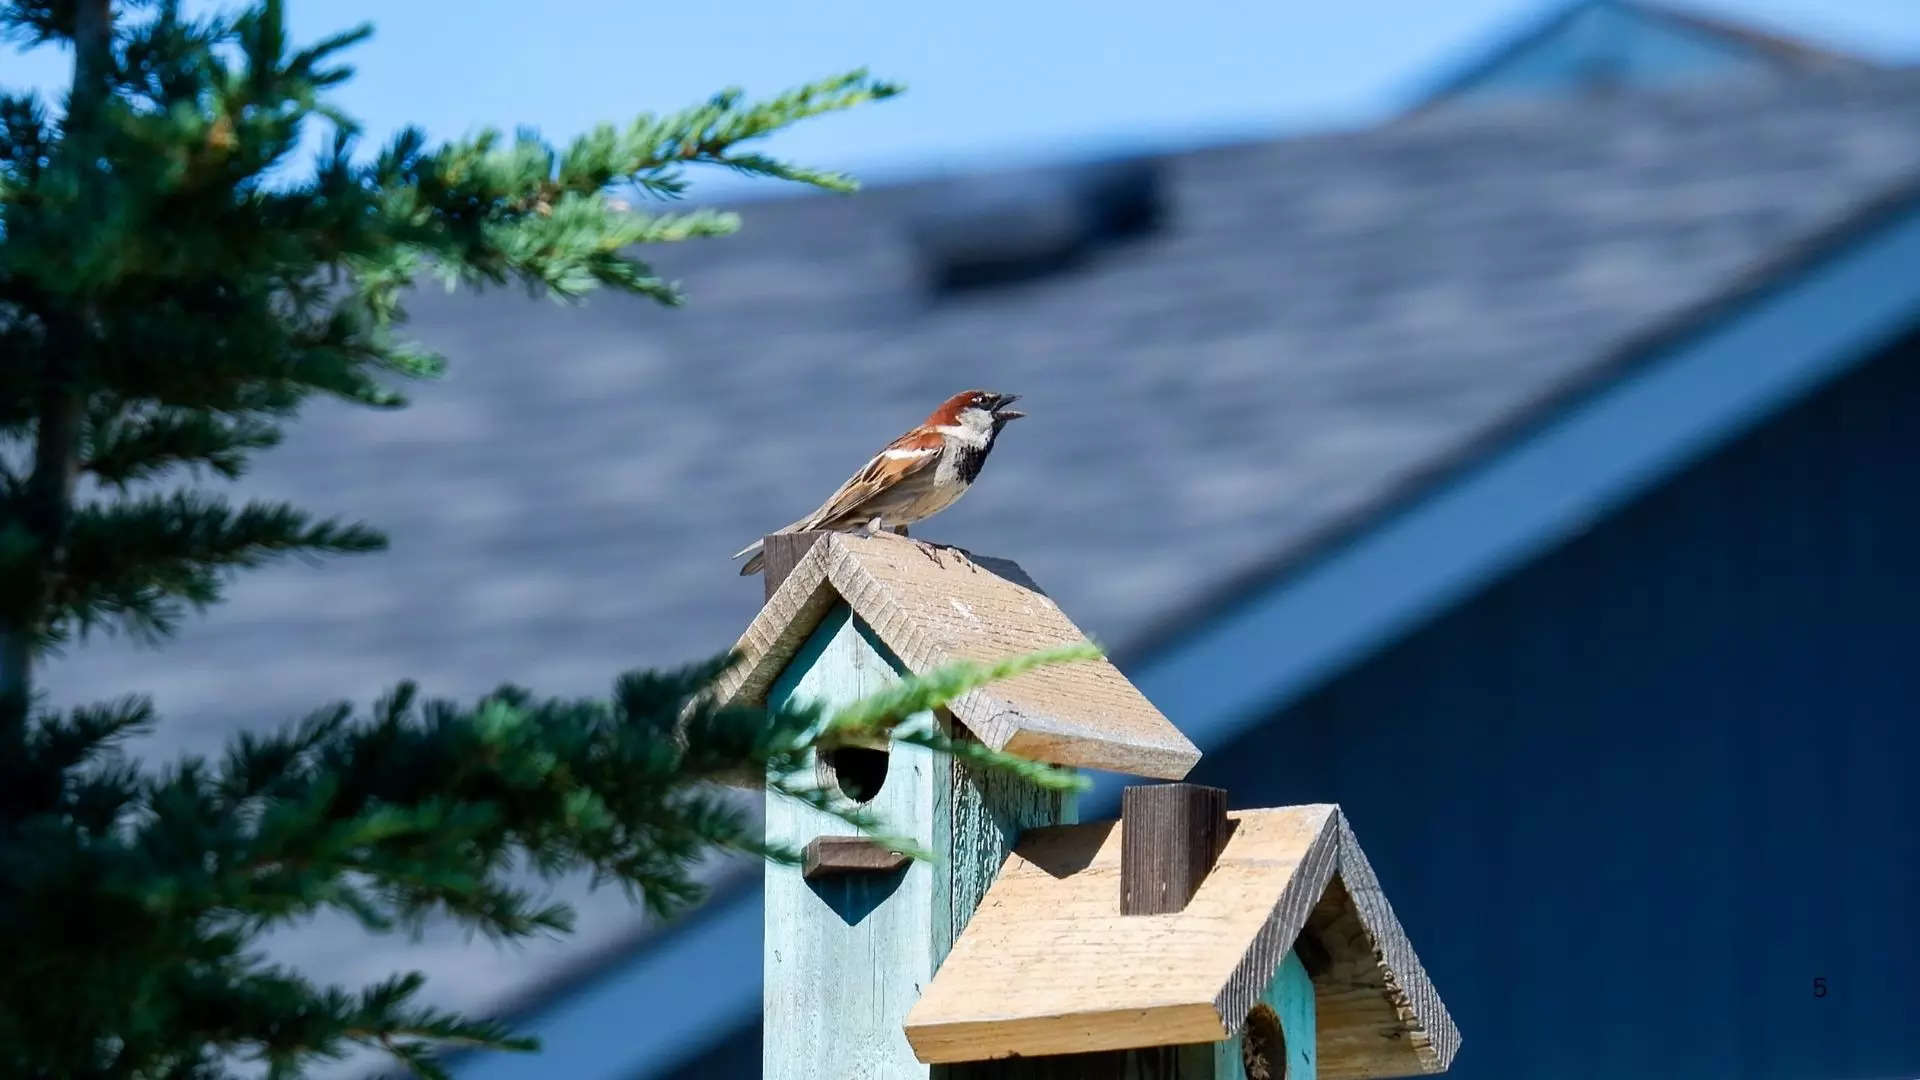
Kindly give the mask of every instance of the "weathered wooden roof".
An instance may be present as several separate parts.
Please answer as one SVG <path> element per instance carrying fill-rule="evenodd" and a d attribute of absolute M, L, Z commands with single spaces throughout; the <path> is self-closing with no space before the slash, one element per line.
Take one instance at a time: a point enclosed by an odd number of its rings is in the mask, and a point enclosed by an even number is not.
<path fill-rule="evenodd" d="M 1458 1048 L 1459 1034 L 1410 946 L 1338 806 L 1306 805 L 1229 813 L 1231 832 L 1212 870 L 1182 912 L 1164 915 L 1120 915 L 1122 824 L 1117 821 L 1029 830 L 905 1021 L 906 1035 L 920 1061 L 936 1063 L 1217 1041 L 1232 1037 L 1303 932 L 1310 946 L 1301 949 L 1316 989 L 1318 1076 L 1331 1080 L 1405 1076 L 1444 1071 Z"/>
<path fill-rule="evenodd" d="M 922 673 L 962 659 L 989 662 L 1042 649 L 1084 641 L 1087 637 L 1014 562 L 948 550 L 933 556 L 901 537 L 826 534 L 802 557 L 736 643 L 743 659 L 716 688 L 724 703 L 761 704 L 774 680 L 836 602 L 845 602 L 909 672 Z M 1199 750 L 1109 662 L 1103 659 L 1046 666 L 970 692 L 947 706 L 954 718 L 987 745 L 1048 763 L 1166 779 L 1181 779 L 1199 759 Z"/>

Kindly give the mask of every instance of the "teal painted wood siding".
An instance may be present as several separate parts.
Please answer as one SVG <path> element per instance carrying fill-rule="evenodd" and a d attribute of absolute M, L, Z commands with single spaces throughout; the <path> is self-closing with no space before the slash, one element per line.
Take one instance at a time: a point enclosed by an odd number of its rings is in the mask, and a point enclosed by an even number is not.
<path fill-rule="evenodd" d="M 1317 1080 L 1316 1011 L 1311 980 L 1297 955 L 1289 952 L 1261 999 L 1261 1003 L 1274 1012 L 1282 1033 L 1281 1051 L 1284 1055 L 1284 1070 L 1271 1069 L 1268 1080 Z M 1221 1080 L 1252 1080 L 1243 1065 L 1242 1044 L 1251 1036 L 1244 1030 L 1238 1039 L 1219 1045 L 1216 1051 L 1215 1074 Z"/>
<path fill-rule="evenodd" d="M 905 1015 L 932 971 L 928 923 L 935 887 L 932 865 L 918 861 L 893 873 L 848 875 L 808 883 L 797 868 L 769 865 L 765 872 L 764 1076 L 781 1080 L 813 1080 L 828 1066 L 852 1076 L 894 1077 L 926 1074 L 896 1024 L 890 1031 L 880 1018 Z M 895 664 L 841 604 L 822 622 L 769 691 L 769 706 L 797 700 L 845 706 L 898 681 Z M 932 848 L 936 776 L 931 751 L 897 745 L 889 755 L 883 784 L 867 804 L 890 829 Z M 766 808 L 767 841 L 800 849 L 817 836 L 855 833 L 842 822 L 783 797 L 769 795 Z M 905 723 L 932 723 L 931 715 L 920 714 Z"/>
<path fill-rule="evenodd" d="M 904 1036 L 903 1021 L 1025 827 L 1072 821 L 1073 796 L 1041 791 L 1015 778 L 984 774 L 917 746 L 895 744 L 888 753 L 883 777 L 866 802 L 889 832 L 910 837 L 937 856 L 888 873 L 847 875 L 806 882 L 796 867 L 768 866 L 765 872 L 763 1019 L 756 1047 L 764 1062 L 748 1062 L 739 1046 L 719 1048 L 735 1062 L 724 1075 L 810 1080 L 825 1076 L 896 1080 L 943 1076 L 944 1070 L 919 1063 Z M 848 705 L 897 681 L 903 665 L 843 603 L 832 609 L 771 687 L 769 705 L 796 700 Z M 852 827 L 782 796 L 767 797 L 766 834 L 770 841 L 801 849 L 816 836 L 852 834 Z M 952 724 L 946 714 L 921 713 L 901 725 Z"/>

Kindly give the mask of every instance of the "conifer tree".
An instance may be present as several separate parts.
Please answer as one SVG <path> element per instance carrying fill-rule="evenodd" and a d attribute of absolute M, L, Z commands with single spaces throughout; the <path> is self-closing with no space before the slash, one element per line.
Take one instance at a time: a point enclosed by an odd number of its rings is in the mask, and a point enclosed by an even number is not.
<path fill-rule="evenodd" d="M 215 761 L 135 762 L 117 744 L 161 721 L 132 687 L 120 698 L 56 711 L 34 689 L 35 666 L 52 650 L 107 631 L 163 640 L 192 612 L 219 601 L 232 573 L 288 556 L 376 553 L 385 541 L 370 525 L 316 518 L 286 503 L 232 503 L 202 485 L 239 476 L 316 394 L 387 410 L 406 404 L 398 384 L 435 375 L 443 360 L 402 336 L 407 291 L 426 278 L 469 289 L 518 285 L 569 303 L 598 288 L 680 301 L 634 252 L 642 245 L 729 233 L 732 215 L 666 208 L 698 164 L 847 192 L 853 181 L 755 153 L 753 140 L 806 118 L 888 97 L 896 89 L 856 71 L 754 103 L 731 91 L 688 110 L 597 129 L 559 148 L 529 132 L 438 143 L 407 129 L 370 154 L 325 95 L 351 75 L 340 54 L 368 33 L 359 28 L 301 48 L 289 43 L 281 0 L 258 0 L 231 14 L 190 18 L 172 0 L 0 0 L 0 28 L 19 43 L 70 47 L 74 81 L 59 103 L 16 92 L 0 97 L 0 929 L 0 1075 L 25 1078 L 218 1077 L 251 1060 L 281 1078 L 358 1046 L 382 1047 L 428 1076 L 445 1046 L 532 1047 L 497 1025 L 419 1005 L 417 974 L 362 988 L 323 987 L 258 955 L 261 933 L 331 909 L 378 935 L 445 915 L 499 938 L 568 929 L 572 913 L 520 884 L 509 871 L 588 872 L 665 915 L 701 897 L 690 867 L 714 847 L 790 860 L 706 780 L 744 768 L 768 773 L 773 787 L 874 831 L 886 825 L 786 777 L 814 749 L 886 732 L 1053 786 L 1074 786 L 1067 775 L 898 721 L 1024 667 L 1092 655 L 1091 646 L 935 672 L 844 711 L 717 709 L 702 693 L 730 658 L 615 676 L 606 699 L 550 700 L 511 685 L 471 703 L 425 700 L 404 683 L 364 712 L 334 704 L 281 731 L 264 721 Z M 331 136 L 306 170 L 291 163 L 316 125 Z"/>

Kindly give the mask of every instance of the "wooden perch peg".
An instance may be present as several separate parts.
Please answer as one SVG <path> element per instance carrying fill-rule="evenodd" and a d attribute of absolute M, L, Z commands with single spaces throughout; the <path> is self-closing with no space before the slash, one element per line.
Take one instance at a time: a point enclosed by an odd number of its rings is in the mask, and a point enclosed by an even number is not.
<path fill-rule="evenodd" d="M 1215 863 L 1227 832 L 1227 794 L 1224 789 L 1185 783 L 1129 786 L 1123 790 L 1122 813 L 1121 911 L 1123 915 L 1154 915 L 1178 913 L 1184 909 Z"/>
<path fill-rule="evenodd" d="M 805 881 L 852 873 L 880 873 L 893 871 L 908 864 L 910 860 L 906 854 L 891 850 L 868 838 L 856 836 L 820 836 L 809 842 L 803 852 L 802 876 Z"/>

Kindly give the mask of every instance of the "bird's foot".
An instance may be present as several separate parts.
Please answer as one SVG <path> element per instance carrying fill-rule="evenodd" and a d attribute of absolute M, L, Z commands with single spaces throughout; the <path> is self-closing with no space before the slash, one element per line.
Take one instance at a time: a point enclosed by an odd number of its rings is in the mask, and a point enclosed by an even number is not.
<path fill-rule="evenodd" d="M 944 565 L 943 552 L 954 552 L 961 556 L 964 561 L 969 558 L 971 553 L 962 548 L 910 536 L 906 525 L 889 525 L 877 518 L 864 524 L 860 530 L 864 538 L 880 537 L 907 542 L 913 545 L 925 556 L 937 565 Z"/>
<path fill-rule="evenodd" d="M 910 539 L 911 543 L 915 544 L 926 557 L 937 565 L 944 565 L 945 553 L 951 552 L 958 556 L 962 563 L 969 562 L 971 553 L 965 549 L 952 545 L 918 539 Z"/>

